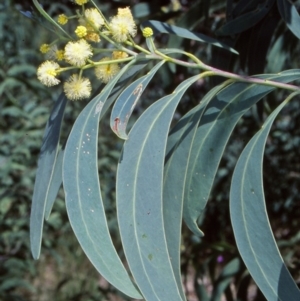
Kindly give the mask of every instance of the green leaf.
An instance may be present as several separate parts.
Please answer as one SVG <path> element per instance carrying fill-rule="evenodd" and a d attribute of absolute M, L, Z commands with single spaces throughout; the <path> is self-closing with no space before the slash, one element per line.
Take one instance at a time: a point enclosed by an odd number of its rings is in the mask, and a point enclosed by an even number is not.
<path fill-rule="evenodd" d="M 277 5 L 281 16 L 288 27 L 293 34 L 299 39 L 300 39 L 300 18 L 297 10 L 295 6 L 290 1 L 286 0 L 277 0 Z"/>
<path fill-rule="evenodd" d="M 49 191 L 47 196 L 45 208 L 45 219 L 47 220 L 49 217 L 51 213 L 52 208 L 58 193 L 60 187 L 62 183 L 62 167 L 63 161 L 64 151 L 62 148 L 58 153 L 56 159 L 54 163 L 53 172 L 49 187 Z"/>
<path fill-rule="evenodd" d="M 190 156 L 185 189 L 183 218 L 190 229 L 197 235 L 203 234 L 198 228 L 197 221 L 205 207 L 211 190 L 218 166 L 229 138 L 236 124 L 242 115 L 253 105 L 269 93 L 275 89 L 273 87 L 254 84 L 240 83 L 233 83 L 219 92 L 209 103 L 200 121 L 198 129 L 195 136 Z M 291 70 L 273 75 L 265 75 L 255 76 L 258 78 L 267 79 L 282 82 L 289 82 L 300 78 L 300 70 Z"/>
<path fill-rule="evenodd" d="M 135 81 L 126 88 L 117 99 L 111 112 L 110 125 L 112 129 L 116 134 L 119 137 L 123 139 L 127 139 L 126 128 L 130 117 L 135 107 L 143 92 L 155 74 L 158 70 L 166 61 L 161 61 L 154 67 L 145 75 Z"/>
<path fill-rule="evenodd" d="M 221 42 L 217 40 L 199 33 L 196 33 L 180 27 L 157 21 L 151 20 L 142 23 L 142 28 L 149 27 L 151 27 L 154 33 L 154 34 L 161 33 L 173 34 L 183 38 L 189 39 L 197 41 L 203 42 L 214 45 L 215 46 L 223 48 L 227 50 L 236 54 L 238 54 L 238 52 L 232 48 Z"/>
<path fill-rule="evenodd" d="M 216 32 L 217 35 L 231 35 L 243 32 L 252 27 L 264 18 L 265 16 L 270 10 L 275 0 L 268 0 L 263 3 L 259 5 L 252 11 L 245 13 L 230 21 L 226 23 L 219 29 Z"/>
<path fill-rule="evenodd" d="M 92 263 L 102 276 L 118 289 L 133 298 L 141 299 L 141 296 L 133 284 L 118 255 L 112 242 L 107 223 L 101 195 L 98 172 L 98 139 L 99 121 L 103 115 L 122 90 L 127 82 L 145 66 L 146 62 L 141 62 L 132 67 L 130 66 L 135 62 L 133 61 L 125 66 L 113 80 L 107 84 L 100 94 L 90 101 L 78 117 L 72 129 L 66 145 L 63 166 L 63 181 L 66 197 L 66 205 L 69 218 L 71 225 L 76 236 L 84 251 Z"/>
<path fill-rule="evenodd" d="M 40 152 L 33 194 L 30 221 L 30 241 L 32 254 L 34 259 L 38 259 L 40 255 L 43 225 L 44 221 L 45 209 L 54 170 L 55 163 L 57 156 L 61 125 L 67 100 L 65 96 L 62 93 L 56 102 L 50 116 L 45 129 L 42 146 Z"/>
<path fill-rule="evenodd" d="M 198 125 L 200 119 L 206 106 L 211 99 L 220 88 L 219 86 L 210 91 L 200 104 L 184 115 L 172 130 L 168 139 L 166 155 L 166 162 L 164 172 L 163 205 L 166 210 L 163 211 L 164 217 L 164 226 L 166 234 L 166 239 L 174 273 L 178 283 L 181 283 L 180 260 L 181 226 L 184 197 L 185 180 L 187 176 L 187 168 L 192 144 Z"/>
<path fill-rule="evenodd" d="M 234 16 L 240 15 L 244 13 L 252 11 L 256 9 L 260 5 L 262 1 L 260 0 L 240 0 L 236 5 L 235 4 L 233 9 L 232 4 L 231 5 L 231 16 L 236 17 Z M 231 0 L 230 2 L 232 2 Z"/>
<path fill-rule="evenodd" d="M 250 273 L 268 301 L 281 301 L 300 300 L 300 292 L 296 284 L 293 280 L 286 267 L 275 242 L 267 215 L 263 189 L 262 166 L 263 156 L 266 140 L 273 122 L 280 111 L 291 97 L 284 101 L 268 118 L 260 131 L 252 138 L 243 151 L 238 161 L 234 171 L 230 192 L 230 207 L 231 219 L 236 240 L 239 251 Z"/>
<path fill-rule="evenodd" d="M 200 77 L 197 75 L 181 83 L 172 94 L 164 97 L 156 102 L 148 108 L 133 126 L 125 143 L 118 167 L 117 178 L 117 206 L 118 218 L 123 246 L 128 263 L 134 277 L 146 300 L 186 300 L 182 294 L 181 283 L 178 283 L 173 270 L 164 231 L 164 215 L 163 210 L 169 210 L 163 207 L 163 170 L 167 138 L 170 125 L 173 115 L 178 103 L 188 87 Z M 179 249 L 179 244 L 171 246 Z"/>

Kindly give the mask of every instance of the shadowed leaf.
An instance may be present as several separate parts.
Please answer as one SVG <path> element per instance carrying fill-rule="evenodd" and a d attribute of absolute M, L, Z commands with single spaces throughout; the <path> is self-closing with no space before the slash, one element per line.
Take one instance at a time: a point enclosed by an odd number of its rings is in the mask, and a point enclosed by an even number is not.
<path fill-rule="evenodd" d="M 266 95 L 275 89 L 274 87 L 243 83 L 233 83 L 215 95 L 206 108 L 204 113 L 201 118 L 191 151 L 185 189 L 185 196 L 183 216 L 185 221 L 190 229 L 197 235 L 203 234 L 198 228 L 197 221 L 206 206 L 216 173 L 220 161 L 229 138 L 236 124 L 240 118 L 250 107 L 256 103 Z M 300 78 L 300 70 L 291 70 L 273 75 L 260 75 L 255 77 L 268 79 L 280 82 L 289 82 Z"/>
<path fill-rule="evenodd" d="M 261 4 L 257 5 L 257 7 L 252 11 L 243 14 L 231 20 L 225 24 L 219 29 L 216 32 L 216 34 L 221 36 L 224 35 L 231 35 L 235 34 L 240 33 L 252 27 L 264 18 L 265 16 L 270 10 L 275 1 L 276 0 L 268 0 Z"/>
<path fill-rule="evenodd" d="M 269 301 L 287 300 L 300 300 L 300 292 L 296 284 L 289 273 L 280 254 L 271 230 L 266 210 L 263 188 L 262 169 L 263 156 L 266 140 L 273 122 L 280 111 L 286 103 L 286 100 L 272 113 L 266 121 L 261 130 L 252 138 L 243 151 L 238 161 L 234 171 L 230 192 L 230 207 L 231 219 L 236 240 L 239 251 L 250 273 L 262 292 Z"/>
<path fill-rule="evenodd" d="M 57 154 L 62 121 L 67 100 L 63 93 L 56 102 L 48 120 L 44 134 L 42 147 L 40 152 L 32 200 L 32 204 L 30 220 L 30 241 L 32 254 L 34 259 L 38 259 L 40 255 L 42 237 L 42 233 L 45 213 L 45 209 L 48 196 L 52 193 L 52 180 L 56 180 L 53 177 L 55 162 L 57 158 Z"/>
<path fill-rule="evenodd" d="M 288 27 L 295 36 L 299 39 L 300 39 L 300 17 L 296 8 L 290 1 L 286 0 L 277 0 L 278 9 L 283 19 Z"/>

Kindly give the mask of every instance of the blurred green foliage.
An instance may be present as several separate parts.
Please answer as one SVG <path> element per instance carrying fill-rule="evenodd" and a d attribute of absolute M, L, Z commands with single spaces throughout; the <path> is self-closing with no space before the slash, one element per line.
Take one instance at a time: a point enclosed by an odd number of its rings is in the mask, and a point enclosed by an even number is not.
<path fill-rule="evenodd" d="M 46 122 L 53 103 L 60 93 L 59 89 L 45 89 L 36 78 L 35 70 L 42 60 L 38 50 L 41 43 L 47 42 L 50 34 L 31 20 L 21 15 L 20 11 L 31 10 L 31 1 L 3 0 L 0 6 L 0 203 L 0 300 L 128 300 L 124 297 L 115 298 L 119 294 L 100 277 L 85 257 L 70 228 L 65 210 L 63 194 L 61 190 L 52 213 L 44 228 L 42 258 L 36 263 L 30 255 L 28 229 L 30 209 L 37 159 Z M 228 283 L 224 290 L 225 300 L 250 300 L 251 295 L 257 301 L 265 299 L 257 290 L 239 257 L 229 220 L 228 199 L 231 175 L 238 155 L 247 142 L 260 127 L 262 121 L 284 98 L 284 92 L 278 91 L 266 97 L 262 106 L 248 113 L 239 123 L 232 136 L 220 166 L 201 227 L 206 236 L 200 240 L 191 234 L 189 230 L 183 228 L 182 266 L 187 294 L 190 300 L 220 300 L 220 284 Z M 299 286 L 300 280 L 299 210 L 300 168 L 299 152 L 300 144 L 300 103 L 295 99 L 287 105 L 275 123 L 267 143 L 264 171 L 264 185 L 269 215 L 274 233 L 281 251 L 294 278 Z M 230 36 L 219 30 L 220 39 L 241 52 L 239 57 L 206 45 L 180 39 L 167 41 L 163 35 L 157 42 L 174 44 L 196 54 L 203 61 L 220 68 L 234 72 L 249 74 L 272 72 L 299 67 L 299 42 L 282 22 L 276 7 L 272 6 L 271 10 L 252 26 Z M 225 13 L 230 11 L 230 1 L 143 1 L 101 1 L 101 7 L 106 11 L 112 11 L 121 6 L 132 5 L 135 16 L 141 20 L 154 19 L 173 22 L 177 25 L 215 37 L 214 32 L 224 23 Z M 121 144 L 111 131 L 107 123 L 103 122 L 101 131 L 107 135 L 99 139 L 99 170 L 102 181 L 102 192 L 115 245 L 121 251 L 115 216 L 114 191 L 114 178 Z M 191 71 L 179 67 L 175 70 L 165 67 L 143 96 L 141 104 L 137 107 L 136 116 L 149 104 L 173 90 Z M 178 118 L 197 104 L 214 83 L 203 81 L 192 87 L 182 100 L 177 113 Z M 85 104 L 72 102 L 67 105 L 63 135 L 65 140 L 75 118 Z M 47 11 L 53 15 L 74 9 L 74 5 L 67 0 L 59 3 L 47 3 Z M 239 13 L 237 7 L 230 16 L 233 20 Z M 224 266 L 229 271 L 228 275 L 220 274 Z M 234 3 L 245 3 L 241 0 Z M 214 299 L 209 299 L 210 293 Z"/>

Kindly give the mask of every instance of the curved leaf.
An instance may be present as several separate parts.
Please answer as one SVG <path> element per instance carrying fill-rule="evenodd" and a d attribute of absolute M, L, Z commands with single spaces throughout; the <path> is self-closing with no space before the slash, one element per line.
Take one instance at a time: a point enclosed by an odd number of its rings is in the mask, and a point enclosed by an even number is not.
<path fill-rule="evenodd" d="M 64 151 L 62 148 L 58 153 L 54 165 L 52 178 L 50 184 L 49 191 L 46 202 L 45 211 L 45 219 L 47 220 L 50 216 L 53 205 L 57 196 L 57 194 L 62 183 L 62 167 L 63 161 Z"/>
<path fill-rule="evenodd" d="M 287 101 L 285 101 L 271 114 L 260 131 L 252 138 L 243 151 L 238 161 L 234 171 L 230 192 L 230 207 L 231 219 L 235 236 L 239 251 L 251 275 L 265 296 L 270 301 L 276 301 L 280 300 L 285 301 L 300 300 L 300 292 L 288 271 L 280 254 L 271 230 L 266 210 L 263 188 L 262 169 L 263 154 L 266 140 L 273 122 L 276 117 Z"/>
<path fill-rule="evenodd" d="M 145 75 L 135 81 L 126 88 L 117 99 L 111 112 L 110 125 L 112 129 L 116 134 L 118 136 L 123 139 L 127 139 L 126 128 L 130 117 L 140 97 L 152 78 L 158 70 L 166 61 L 161 61 L 154 67 Z"/>
<path fill-rule="evenodd" d="M 277 0 L 277 5 L 281 16 L 292 33 L 299 39 L 300 39 L 300 17 L 296 8 L 290 1 L 286 0 Z"/>
<path fill-rule="evenodd" d="M 134 125 L 129 134 L 129 138 L 125 142 L 117 173 L 117 210 L 121 236 L 124 249 L 127 260 L 134 277 L 146 300 L 166 300 L 179 301 L 183 300 L 181 284 L 177 282 L 172 267 L 164 230 L 164 221 L 163 210 L 169 210 L 163 207 L 163 169 L 167 136 L 172 118 L 178 103 L 188 87 L 200 77 L 197 75 L 181 83 L 172 94 L 164 97 L 156 102 L 147 109 Z M 180 248 L 177 244 L 173 248 Z"/>
<path fill-rule="evenodd" d="M 187 30 L 187 29 L 165 23 L 158 21 L 150 20 L 142 23 L 142 28 L 149 27 L 151 27 L 154 33 L 154 34 L 161 33 L 173 34 L 183 38 L 189 39 L 197 41 L 203 42 L 214 45 L 215 46 L 223 48 L 227 50 L 236 54 L 238 54 L 238 52 L 232 48 L 221 42 L 217 40 L 199 33 L 197 33 Z"/>
<path fill-rule="evenodd" d="M 183 218 L 190 229 L 197 235 L 203 234 L 198 228 L 197 221 L 205 207 L 207 202 L 218 166 L 228 140 L 236 124 L 240 118 L 249 108 L 274 89 L 273 87 L 254 84 L 240 83 L 233 83 L 219 92 L 209 103 L 200 121 L 191 151 L 185 189 L 185 196 Z M 291 70 L 273 75 L 261 75 L 256 77 L 282 82 L 289 82 L 300 78 L 300 70 Z"/>
<path fill-rule="evenodd" d="M 258 5 L 254 10 L 243 14 L 232 20 L 226 23 L 219 29 L 216 32 L 217 35 L 231 35 L 243 32 L 252 27 L 264 18 L 265 16 L 270 10 L 275 0 L 267 0 L 262 4 Z"/>
<path fill-rule="evenodd" d="M 32 203 L 30 221 L 30 240 L 32 255 L 34 259 L 38 259 L 40 255 L 42 237 L 42 233 L 45 213 L 45 209 L 49 193 L 51 193 L 51 189 L 50 189 L 53 178 L 52 179 L 57 155 L 60 133 L 65 108 L 67 100 L 65 96 L 62 93 L 56 102 L 48 120 L 43 137 L 43 141 L 38 161 L 38 165 L 35 182 Z"/>
<path fill-rule="evenodd" d="M 213 96 L 220 90 L 221 86 L 213 89 L 202 99 L 201 103 L 190 111 L 184 116 L 180 120 L 172 130 L 168 138 L 166 157 L 166 162 L 164 170 L 163 203 L 163 207 L 166 208 L 163 212 L 164 216 L 164 224 L 168 249 L 174 273 L 177 279 L 177 283 L 181 283 L 180 260 L 181 226 L 184 197 L 184 192 L 185 180 L 187 176 L 187 168 L 192 144 L 198 125 L 200 119 L 206 106 Z"/>
<path fill-rule="evenodd" d="M 260 0 L 241 0 L 237 2 L 233 9 L 231 9 L 231 15 L 235 16 L 240 15 L 244 13 L 249 12 L 254 10 L 260 5 L 262 1 Z"/>
<path fill-rule="evenodd" d="M 70 222 L 76 236 L 84 251 L 97 270 L 112 284 L 122 292 L 134 298 L 140 299 L 141 296 L 133 284 L 124 267 L 116 251 L 112 242 L 107 223 L 103 204 L 100 189 L 97 158 L 98 152 L 98 124 L 100 119 L 124 87 L 125 83 L 133 76 L 143 68 L 146 64 L 142 62 L 128 69 L 135 62 L 131 62 L 123 68 L 117 76 L 110 82 L 105 87 L 84 109 L 78 117 L 69 136 L 65 150 L 63 166 L 63 181 L 66 197 L 66 206 Z"/>

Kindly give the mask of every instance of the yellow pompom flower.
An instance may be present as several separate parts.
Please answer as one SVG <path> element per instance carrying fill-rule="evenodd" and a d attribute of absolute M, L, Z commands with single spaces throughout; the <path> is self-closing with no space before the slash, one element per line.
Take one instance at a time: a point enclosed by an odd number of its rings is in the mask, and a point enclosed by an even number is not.
<path fill-rule="evenodd" d="M 118 11 L 117 16 L 122 17 L 127 17 L 132 19 L 133 21 L 133 17 L 129 7 L 125 7 L 127 8 L 119 8 Z"/>
<path fill-rule="evenodd" d="M 68 22 L 68 18 L 65 14 L 61 14 L 58 16 L 58 20 L 57 20 L 59 24 L 64 25 Z"/>
<path fill-rule="evenodd" d="M 149 27 L 145 27 L 147 28 L 144 28 L 142 32 L 144 37 L 147 38 L 151 37 L 153 34 L 153 30 Z"/>
<path fill-rule="evenodd" d="M 120 59 L 127 58 L 128 56 L 128 54 L 126 52 L 122 51 L 113 51 L 112 54 L 112 58 L 115 59 Z"/>
<path fill-rule="evenodd" d="M 56 78 L 59 72 L 58 71 L 60 67 L 56 62 L 52 61 L 46 61 L 42 63 L 37 70 L 37 76 L 38 78 L 42 83 L 43 84 L 49 87 L 56 85 L 60 83 L 60 80 Z"/>
<path fill-rule="evenodd" d="M 79 77 L 77 74 L 73 74 L 64 84 L 64 91 L 66 95 L 67 98 L 74 101 L 84 99 L 90 97 L 91 91 L 92 89 L 91 84 L 89 79 L 83 77 Z"/>
<path fill-rule="evenodd" d="M 45 54 L 46 53 L 50 50 L 50 45 L 48 44 L 42 44 L 40 47 L 40 51 Z"/>
<path fill-rule="evenodd" d="M 93 32 L 88 33 L 90 32 L 88 32 L 86 36 L 84 38 L 89 41 L 94 42 L 100 42 L 100 37 L 97 33 Z"/>
<path fill-rule="evenodd" d="M 89 1 L 87 0 L 75 0 L 74 2 L 79 5 L 83 5 L 87 3 Z"/>
<path fill-rule="evenodd" d="M 102 81 L 103 83 L 107 83 L 118 73 L 120 69 L 118 65 L 119 64 L 113 63 L 109 64 L 106 64 L 100 65 L 95 68 L 95 73 L 96 77 Z M 99 61 L 102 62 L 103 62 L 111 60 L 112 59 L 108 57 L 104 57 L 104 58 Z"/>
<path fill-rule="evenodd" d="M 55 54 L 56 59 L 59 61 L 65 60 L 64 59 L 64 50 L 57 50 Z"/>
<path fill-rule="evenodd" d="M 93 54 L 91 45 L 87 43 L 84 39 L 81 39 L 75 42 L 71 41 L 67 43 L 65 47 L 65 51 L 64 56 L 66 61 L 72 65 L 81 67 L 85 64 L 86 60 L 92 56 Z"/>
<path fill-rule="evenodd" d="M 84 26 L 80 25 L 79 27 L 78 25 L 75 31 L 75 34 L 80 38 L 82 38 L 86 36 L 87 34 L 87 28 Z"/>
<path fill-rule="evenodd" d="M 85 16 L 90 26 L 94 27 L 94 28 L 98 29 L 102 26 L 103 26 L 105 22 L 104 21 L 103 17 L 100 14 L 97 9 L 93 8 L 89 9 L 86 9 L 85 12 Z"/>
<path fill-rule="evenodd" d="M 136 26 L 129 8 L 124 8 L 126 9 L 119 9 L 118 12 L 117 16 L 113 17 L 110 22 L 109 27 L 114 40 L 121 43 L 126 41 L 129 35 L 133 38 L 135 36 L 137 31 Z"/>

